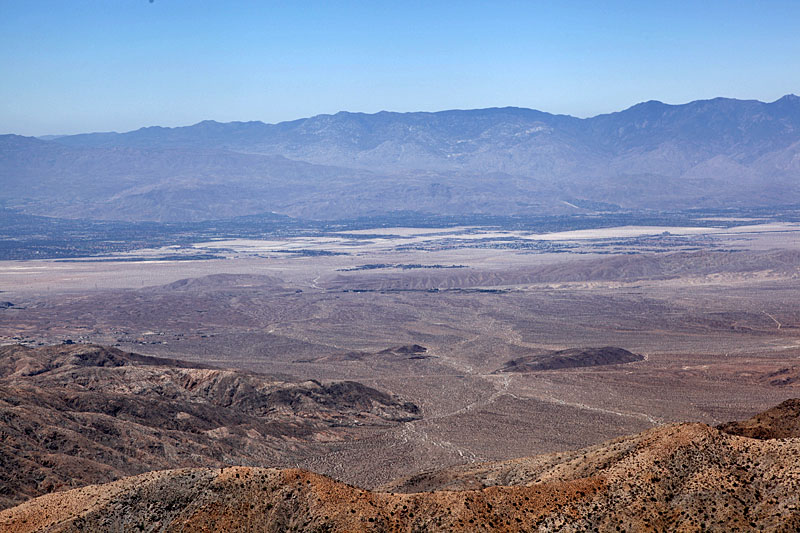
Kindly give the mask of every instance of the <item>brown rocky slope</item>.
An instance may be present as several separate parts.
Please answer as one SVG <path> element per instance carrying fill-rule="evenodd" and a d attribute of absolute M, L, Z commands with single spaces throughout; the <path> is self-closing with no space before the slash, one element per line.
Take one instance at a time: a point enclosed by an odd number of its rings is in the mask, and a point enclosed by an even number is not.
<path fill-rule="evenodd" d="M 355 438 L 370 431 L 420 417 L 416 406 L 359 383 L 345 381 L 326 384 L 202 366 L 198 364 L 138 355 L 94 345 L 64 345 L 32 349 L 20 346 L 0 346 L 0 507 L 7 507 L 31 497 L 66 488 L 104 482 L 157 469 L 225 465 L 282 466 L 306 455 L 320 453 L 326 442 Z"/>
<path fill-rule="evenodd" d="M 401 480 L 379 491 L 366 491 L 305 471 L 244 468 L 177 470 L 149 473 L 104 485 L 98 485 L 44 496 L 0 513 L 0 530 L 11 531 L 236 531 L 753 531 L 797 531 L 800 527 L 800 439 L 754 439 L 728 433 L 702 424 L 673 424 L 573 452 L 448 469 Z"/>
<path fill-rule="evenodd" d="M 779 405 L 744 421 L 722 424 L 716 427 L 727 433 L 761 439 L 777 439 L 800 438 L 800 399 L 795 398 L 787 400 Z"/>

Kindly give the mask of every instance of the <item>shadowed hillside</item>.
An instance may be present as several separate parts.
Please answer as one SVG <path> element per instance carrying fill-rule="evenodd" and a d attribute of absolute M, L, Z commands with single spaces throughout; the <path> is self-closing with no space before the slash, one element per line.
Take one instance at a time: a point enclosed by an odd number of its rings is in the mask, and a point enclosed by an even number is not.
<path fill-rule="evenodd" d="M 311 453 L 320 453 L 326 443 L 356 437 L 360 432 L 419 418 L 417 406 L 351 380 L 325 384 L 215 368 L 193 363 L 125 353 L 115 349 L 89 345 L 70 345 L 34 349 L 17 346 L 0 347 L 0 485 L 3 489 L 0 505 L 7 506 L 37 495 L 74 486 L 107 481 L 155 469 L 240 464 L 272 466 L 283 465 Z"/>

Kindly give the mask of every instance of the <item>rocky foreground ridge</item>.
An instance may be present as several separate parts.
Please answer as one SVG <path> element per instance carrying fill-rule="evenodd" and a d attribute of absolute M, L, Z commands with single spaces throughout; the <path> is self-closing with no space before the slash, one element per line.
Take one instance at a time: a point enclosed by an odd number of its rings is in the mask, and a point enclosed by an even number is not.
<path fill-rule="evenodd" d="M 210 367 L 190 362 L 144 356 L 95 345 L 66 345 L 37 348 L 0 346 L 0 507 L 7 507 L 39 495 L 68 488 L 109 481 L 154 470 L 185 467 L 216 467 L 232 465 L 270 466 L 289 465 L 300 457 L 323 452 L 326 443 L 363 436 L 364 432 L 419 418 L 418 406 L 356 382 L 342 381 L 327 384 Z"/>
<path fill-rule="evenodd" d="M 244 467 L 172 470 L 148 473 L 110 483 L 46 495 L 0 513 L 0 530 L 20 532 L 47 531 L 457 531 L 800 531 L 800 437 L 775 438 L 766 431 L 757 438 L 744 437 L 700 423 L 667 425 L 577 451 L 447 469 L 396 481 L 380 491 L 367 491 L 304 471 Z M 799 402 L 795 399 L 779 406 L 780 416 L 797 419 Z M 770 427 L 781 428 L 790 423 L 771 418 Z"/>

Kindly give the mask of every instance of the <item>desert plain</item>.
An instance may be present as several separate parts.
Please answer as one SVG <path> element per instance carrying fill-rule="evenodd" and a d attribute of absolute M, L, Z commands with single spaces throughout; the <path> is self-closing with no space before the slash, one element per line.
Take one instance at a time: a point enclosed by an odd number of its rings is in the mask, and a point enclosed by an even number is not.
<path fill-rule="evenodd" d="M 385 427 L 370 427 L 318 447 L 285 454 L 269 466 L 299 467 L 365 488 L 375 488 L 399 478 L 445 467 L 573 450 L 671 422 L 719 423 L 746 418 L 799 393 L 800 363 L 800 225 L 792 222 L 744 220 L 696 227 L 622 227 L 542 234 L 480 227 L 384 228 L 316 237 L 220 240 L 195 243 L 191 248 L 223 254 L 223 259 L 178 261 L 169 258 L 193 251 L 177 247 L 77 260 L 3 261 L 0 266 L 0 343 L 34 346 L 66 343 L 107 345 L 131 352 L 301 380 L 356 381 L 420 406 L 420 417 Z M 567 350 L 576 352 L 567 364 L 507 367 Z M 638 357 L 620 362 L 597 348 L 619 348 Z"/>

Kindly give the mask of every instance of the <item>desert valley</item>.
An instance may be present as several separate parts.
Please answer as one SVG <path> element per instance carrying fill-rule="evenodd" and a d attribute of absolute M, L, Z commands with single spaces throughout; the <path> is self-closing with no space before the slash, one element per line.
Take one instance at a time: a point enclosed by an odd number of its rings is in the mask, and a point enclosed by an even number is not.
<path fill-rule="evenodd" d="M 9 530 L 41 530 L 112 529 L 137 522 L 149 531 L 215 519 L 244 527 L 238 506 L 252 500 L 247 520 L 273 529 L 329 530 L 376 530 L 477 529 L 477 523 L 511 531 L 535 528 L 577 530 L 628 523 L 628 527 L 726 529 L 735 522 L 743 528 L 795 524 L 800 514 L 796 506 L 797 404 L 786 404 L 781 415 L 792 428 L 777 436 L 771 426 L 756 436 L 712 427 L 751 416 L 800 395 L 800 226 L 791 220 L 705 221 L 702 226 L 630 226 L 542 233 L 470 226 L 357 230 L 351 234 L 197 242 L 190 249 L 224 255 L 220 258 L 179 260 L 188 248 L 145 249 L 98 258 L 3 262 L 0 266 L 2 347 L 4 507 L 52 492 L 50 499 L 6 511 L 0 518 Z M 699 490 L 717 507 L 711 512 L 683 492 Z M 686 455 L 694 462 L 679 468 L 673 461 Z M 355 516 L 338 505 L 351 500 Z M 768 506 L 753 491 L 771 494 Z"/>
<path fill-rule="evenodd" d="M 185 0 L 0 1 L 0 496 L 0 533 L 192 533 L 707 532 L 800 532 L 800 3 L 791 1 L 613 2 L 196 2 Z"/>

